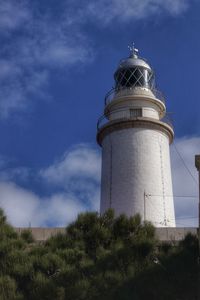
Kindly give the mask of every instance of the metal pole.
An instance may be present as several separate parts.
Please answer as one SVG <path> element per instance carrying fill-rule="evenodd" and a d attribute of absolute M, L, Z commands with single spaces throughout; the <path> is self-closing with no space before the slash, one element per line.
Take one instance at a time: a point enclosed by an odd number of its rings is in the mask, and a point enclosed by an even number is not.
<path fill-rule="evenodd" d="M 195 165 L 198 171 L 199 175 L 199 205 L 198 209 L 199 207 L 199 211 L 198 220 L 199 220 L 198 227 L 198 234 L 199 250 L 199 264 L 200 262 L 200 155 L 195 155 Z"/>
<path fill-rule="evenodd" d="M 197 169 L 199 174 L 198 173 L 199 177 L 199 213 L 198 218 L 199 222 L 198 227 L 198 270 L 197 287 L 197 298 L 199 294 L 200 296 L 200 272 L 199 274 L 200 268 L 199 270 L 200 266 L 200 155 L 195 155 L 195 165 Z"/>
<path fill-rule="evenodd" d="M 146 194 L 144 190 L 144 221 L 146 221 Z"/>
<path fill-rule="evenodd" d="M 198 222 L 199 220 L 198 229 L 198 233 L 199 247 L 199 265 L 200 263 L 200 167 L 199 170 L 199 177 L 198 175 L 199 179 L 199 209 Z"/>

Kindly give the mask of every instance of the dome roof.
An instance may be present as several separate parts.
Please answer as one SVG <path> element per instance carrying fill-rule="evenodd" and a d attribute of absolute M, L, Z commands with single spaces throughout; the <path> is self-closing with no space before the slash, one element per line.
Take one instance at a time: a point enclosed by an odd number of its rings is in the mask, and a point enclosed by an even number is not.
<path fill-rule="evenodd" d="M 119 65 L 118 68 L 118 69 L 122 69 L 137 67 L 142 67 L 148 69 L 150 71 L 152 71 L 152 69 L 148 63 L 147 61 L 142 58 L 138 56 L 138 49 L 135 48 L 133 43 L 133 46 L 128 48 L 130 49 L 130 56 L 128 58 L 121 60 Z"/>
<path fill-rule="evenodd" d="M 131 57 L 121 60 L 118 68 L 128 68 L 140 66 L 145 68 L 149 70 L 152 70 L 149 64 L 144 60 L 143 59 L 136 56 L 132 56 L 134 57 Z"/>

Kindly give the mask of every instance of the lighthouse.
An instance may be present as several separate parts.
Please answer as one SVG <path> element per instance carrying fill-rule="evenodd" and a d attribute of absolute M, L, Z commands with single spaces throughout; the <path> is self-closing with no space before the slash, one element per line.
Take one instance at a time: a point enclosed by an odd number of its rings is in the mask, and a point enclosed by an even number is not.
<path fill-rule="evenodd" d="M 166 108 L 165 99 L 160 91 L 156 89 L 154 72 L 149 63 L 138 55 L 138 51 L 134 46 L 130 48 L 130 55 L 128 58 L 121 60 L 114 74 L 114 78 L 115 84 L 113 89 L 106 95 L 105 100 L 104 115 L 98 120 L 97 131 L 97 140 L 102 149 L 101 199 L 100 206 L 100 212 L 103 213 L 111 207 L 114 211 L 116 216 L 123 214 L 128 216 L 132 216 L 139 213 L 143 221 L 151 221 L 155 227 L 175 227 L 175 220 L 169 145 L 173 142 L 174 134 L 173 127 L 166 117 Z"/>

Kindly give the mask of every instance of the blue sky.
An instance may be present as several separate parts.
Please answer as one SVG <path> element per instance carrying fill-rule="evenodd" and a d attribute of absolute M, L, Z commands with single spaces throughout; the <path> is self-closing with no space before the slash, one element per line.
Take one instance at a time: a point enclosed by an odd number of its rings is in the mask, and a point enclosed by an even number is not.
<path fill-rule="evenodd" d="M 199 83 L 200 57 L 200 41 L 199 37 L 200 25 L 200 3 L 196 0 L 130 0 L 74 1 L 70 0 L 50 1 L 0 0 L 0 134 L 1 138 L 0 149 L 0 204 L 5 210 L 10 222 L 16 226 L 62 226 L 73 220 L 79 211 L 96 210 L 99 206 L 99 193 L 101 154 L 96 142 L 96 122 L 103 111 L 104 95 L 113 87 L 113 74 L 120 60 L 128 55 L 128 46 L 134 41 L 142 57 L 146 58 L 155 70 L 158 88 L 165 94 L 168 111 L 172 113 L 174 124 L 177 146 L 193 176 L 197 176 L 194 166 L 194 154 L 200 152 Z M 197 196 L 197 186 L 183 165 L 172 145 L 172 162 L 174 191 L 175 195 L 190 196 Z M 197 198 L 188 198 L 176 198 L 176 207 L 177 225 L 197 225 Z"/>

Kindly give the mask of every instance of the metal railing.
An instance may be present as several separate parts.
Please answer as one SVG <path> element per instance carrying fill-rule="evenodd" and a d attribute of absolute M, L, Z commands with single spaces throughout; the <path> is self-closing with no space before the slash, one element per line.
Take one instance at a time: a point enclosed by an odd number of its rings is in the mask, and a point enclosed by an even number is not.
<path fill-rule="evenodd" d="M 118 109 L 114 111 L 109 113 L 103 114 L 98 120 L 97 125 L 97 129 L 98 131 L 105 125 L 112 120 L 108 118 L 112 117 L 110 116 L 118 113 L 122 113 L 123 114 L 119 117 L 121 118 L 115 119 L 117 120 L 121 119 L 125 120 L 130 119 L 131 116 L 128 117 L 127 114 L 128 109 Z"/>
<path fill-rule="evenodd" d="M 165 123 L 169 125 L 173 130 L 174 127 L 174 123 L 172 118 L 172 114 L 170 113 L 166 113 L 166 114 L 160 121 Z"/>
<path fill-rule="evenodd" d="M 141 87 L 137 86 L 139 87 L 135 87 L 129 88 L 127 87 L 119 89 L 118 87 L 117 89 L 115 88 L 112 89 L 106 94 L 105 99 L 105 105 L 106 105 L 112 102 L 114 98 L 116 99 L 120 97 L 125 96 L 137 95 L 136 92 L 138 90 L 142 91 L 144 94 L 145 96 L 145 91 L 147 92 L 151 92 L 155 98 L 156 98 L 164 103 L 165 103 L 165 98 L 161 91 L 160 91 L 156 89 L 152 89 L 144 87 Z"/>
<path fill-rule="evenodd" d="M 130 110 L 131 112 L 131 108 L 129 109 L 121 109 L 115 110 L 109 113 L 107 113 L 103 115 L 98 119 L 97 126 L 97 131 L 99 132 L 103 126 L 107 124 L 112 121 L 121 121 L 136 120 L 138 116 L 132 116 Z M 173 121 L 170 114 L 167 113 L 162 119 L 158 120 L 154 118 L 145 117 L 141 115 L 140 117 L 146 119 L 151 119 L 156 121 L 160 121 L 165 123 L 168 124 L 173 130 Z M 115 115 L 116 114 L 120 114 L 121 115 L 116 118 Z M 113 117 L 115 118 L 111 118 L 111 116 Z"/>

